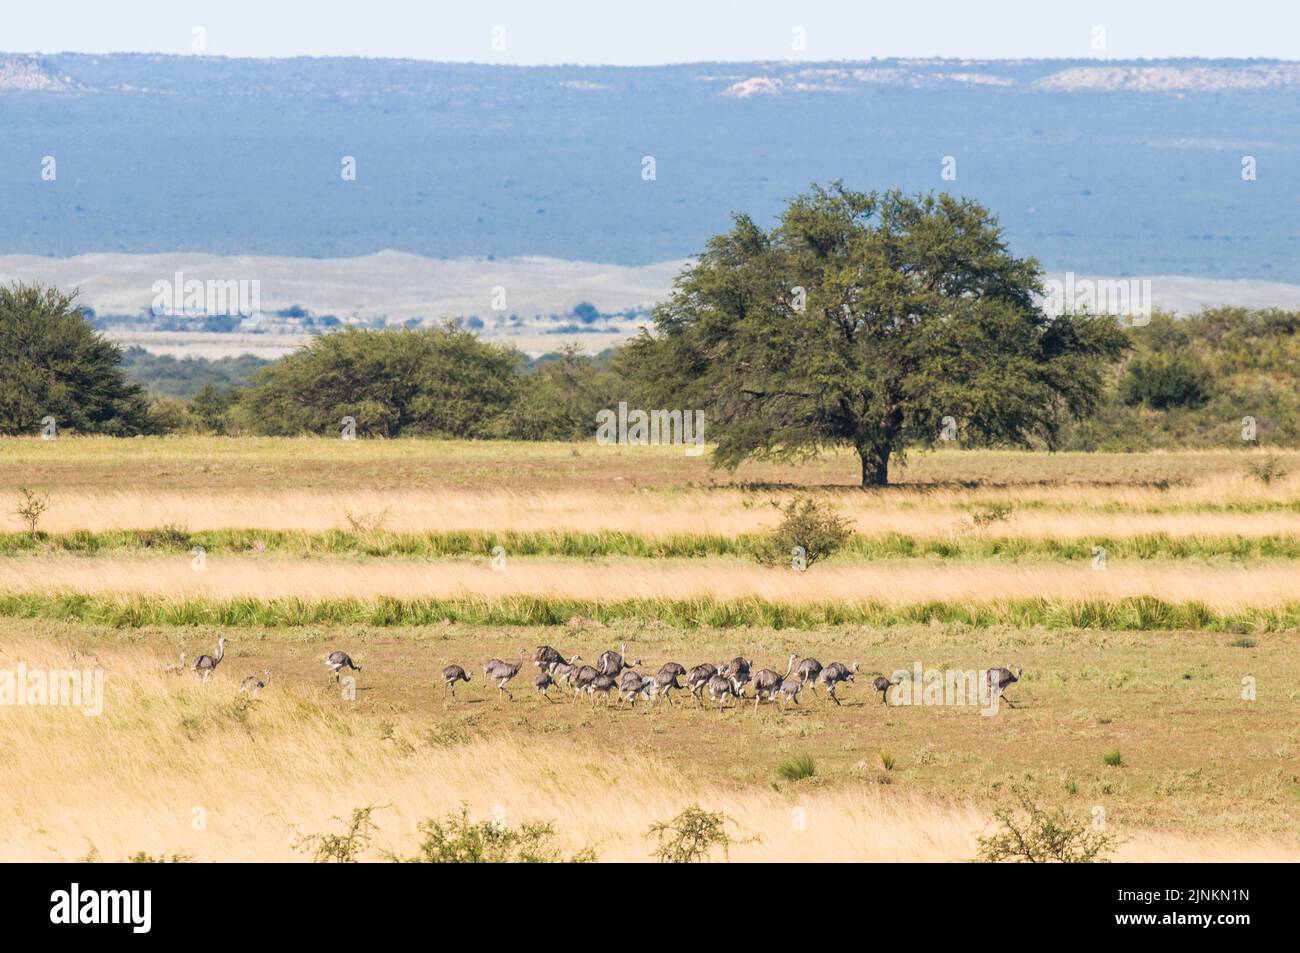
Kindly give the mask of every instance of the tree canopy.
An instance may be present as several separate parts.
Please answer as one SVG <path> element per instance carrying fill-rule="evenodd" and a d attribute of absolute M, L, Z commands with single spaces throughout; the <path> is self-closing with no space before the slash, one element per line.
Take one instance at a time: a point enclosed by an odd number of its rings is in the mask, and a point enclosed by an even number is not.
<path fill-rule="evenodd" d="M 704 409 L 718 465 L 733 467 L 748 458 L 809 456 L 828 446 L 852 446 L 861 457 L 863 485 L 885 484 L 891 457 L 914 445 L 934 445 L 950 416 L 956 437 L 964 445 L 1054 443 L 1063 420 L 1089 414 L 1102 392 L 1104 368 L 1124 351 L 1125 337 L 1113 319 L 1081 315 L 1047 316 L 1034 302 L 1041 289 L 1038 263 L 1010 255 L 995 219 L 981 205 L 944 194 L 915 197 L 850 191 L 838 183 L 795 197 L 774 229 L 766 232 L 744 214 L 735 215 L 733 230 L 712 239 L 703 255 L 678 278 L 672 298 L 655 311 L 656 335 L 645 334 L 629 345 L 623 365 L 657 406 Z"/>
<path fill-rule="evenodd" d="M 121 350 L 94 330 L 75 303 L 77 292 L 68 293 L 34 284 L 16 284 L 0 288 L 0 433 L 11 435 L 39 433 L 43 418 L 53 417 L 58 428 L 77 432 L 127 436 L 154 431 L 148 404 L 139 386 L 129 382 L 119 365 Z"/>
<path fill-rule="evenodd" d="M 254 430 L 271 435 L 338 432 L 344 416 L 354 417 L 358 435 L 393 437 L 404 434 L 468 437 L 494 437 L 497 420 L 511 404 L 517 384 L 515 369 L 521 358 L 518 352 L 484 343 L 470 333 L 450 326 L 435 329 L 380 331 L 349 329 L 314 338 L 309 345 L 261 371 L 257 383 L 241 401 Z"/>

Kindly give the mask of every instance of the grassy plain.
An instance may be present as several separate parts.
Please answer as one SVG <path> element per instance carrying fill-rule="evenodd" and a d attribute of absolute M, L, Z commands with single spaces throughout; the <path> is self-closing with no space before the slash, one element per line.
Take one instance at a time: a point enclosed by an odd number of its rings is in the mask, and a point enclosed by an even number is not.
<path fill-rule="evenodd" d="M 106 693 L 101 717 L 66 708 L 0 706 L 0 737 L 14 766 L 0 782 L 0 857 L 36 859 L 183 852 L 200 859 L 299 859 L 295 837 L 339 827 L 333 818 L 375 803 L 379 848 L 409 845 L 417 822 L 468 803 L 475 817 L 554 820 L 567 848 L 593 847 L 601 859 L 649 859 L 645 829 L 692 803 L 726 811 L 756 841 L 733 848 L 732 859 L 968 860 L 1013 786 L 1086 819 L 1099 807 L 1122 843 L 1115 859 L 1300 859 L 1300 453 L 1278 453 L 1283 475 L 1265 484 L 1250 473 L 1259 451 L 1088 456 L 948 451 L 914 454 L 888 490 L 857 490 L 853 457 L 833 453 L 801 467 L 755 464 L 730 475 L 670 449 L 527 444 L 187 438 L 115 440 L 0 440 L 0 665 L 102 666 Z M 782 672 L 789 652 L 863 664 L 841 707 L 805 693 L 797 709 L 596 708 L 535 696 L 525 667 L 506 703 L 483 685 L 482 660 L 546 643 L 589 660 L 625 642 L 646 670 L 742 655 Z M 1020 706 L 985 718 L 974 706 L 881 706 L 865 673 L 938 669 L 1022 665 L 1025 677 L 1007 693 Z M 801 574 L 754 559 L 782 501 L 807 491 L 832 502 L 856 532 L 843 552 Z M 211 682 L 160 672 L 181 652 L 211 652 L 224 634 L 229 653 Z M 332 648 L 347 649 L 362 667 L 354 700 L 343 697 L 320 660 Z M 14 513 L 19 485 L 50 497 L 34 539 Z M 449 661 L 464 665 L 475 680 L 447 702 L 435 675 Z M 817 766 L 810 779 L 781 781 L 780 765 L 806 754 Z M 240 679 L 270 668 L 273 680 L 256 699 L 238 692 Z M 504 572 L 489 565 L 496 544 L 506 549 Z M 1107 548 L 1105 570 L 1094 569 L 1094 545 Z"/>

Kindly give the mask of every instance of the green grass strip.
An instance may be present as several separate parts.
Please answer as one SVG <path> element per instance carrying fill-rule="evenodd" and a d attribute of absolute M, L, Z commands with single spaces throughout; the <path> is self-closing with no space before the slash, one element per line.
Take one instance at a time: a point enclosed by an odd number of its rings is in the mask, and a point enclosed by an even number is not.
<path fill-rule="evenodd" d="M 1300 602 L 1277 607 L 1219 611 L 1197 602 L 1172 603 L 1153 597 L 1073 601 L 1033 599 L 965 603 L 936 601 L 896 606 L 877 603 L 785 604 L 756 599 L 635 599 L 607 601 L 537 597 L 402 600 L 396 598 L 308 600 L 298 599 L 171 600 L 146 596 L 123 597 L 70 594 L 0 594 L 0 616 L 65 620 L 125 628 L 145 626 L 237 626 L 287 627 L 324 625 L 413 626 L 441 624 L 444 620 L 483 626 L 561 626 L 578 617 L 609 624 L 659 622 L 683 629 L 751 627 L 798 629 L 834 625 L 892 626 L 901 624 L 956 623 L 979 628 L 998 626 L 1157 631 L 1192 630 L 1235 632 L 1300 630 Z"/>
<path fill-rule="evenodd" d="M 544 531 L 522 532 L 460 531 L 432 533 L 367 533 L 232 529 L 191 532 L 172 527 L 152 529 L 40 534 L 0 533 L 0 555 L 70 553 L 91 555 L 118 552 L 186 553 L 200 545 L 210 554 L 246 555 L 264 552 L 299 557 L 353 556 L 426 558 L 489 557 L 497 545 L 513 556 L 589 558 L 614 557 L 686 559 L 729 556 L 760 560 L 768 544 L 762 535 L 679 534 L 656 536 L 610 531 Z M 971 533 L 955 537 L 922 537 L 891 533 L 877 535 L 854 535 L 833 558 L 838 562 L 900 559 L 983 560 L 991 559 L 1057 561 L 1091 560 L 1093 546 L 1105 547 L 1108 558 L 1146 560 L 1204 558 L 1300 560 L 1300 536 L 1285 533 L 1250 538 L 1232 535 L 1172 536 L 1164 532 L 1117 538 L 1101 537 L 1068 539 L 1028 538 Z"/>

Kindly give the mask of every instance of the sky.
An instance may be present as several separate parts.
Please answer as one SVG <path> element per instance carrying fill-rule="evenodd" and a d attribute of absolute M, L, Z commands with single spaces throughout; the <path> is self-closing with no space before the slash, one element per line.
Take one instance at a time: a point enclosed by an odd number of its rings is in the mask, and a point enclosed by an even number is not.
<path fill-rule="evenodd" d="M 1230 3 L 1219 0 L 1094 0 L 1085 3 L 1056 0 L 671 0 L 526 0 L 517 3 L 488 0 L 310 0 L 44 0 L 6 4 L 0 23 L 0 50 L 11 52 L 151 52 L 241 57 L 358 56 L 531 65 L 564 63 L 634 65 L 711 61 L 868 59 L 873 57 L 1072 58 L 1258 57 L 1300 59 L 1300 4 L 1294 0 Z"/>

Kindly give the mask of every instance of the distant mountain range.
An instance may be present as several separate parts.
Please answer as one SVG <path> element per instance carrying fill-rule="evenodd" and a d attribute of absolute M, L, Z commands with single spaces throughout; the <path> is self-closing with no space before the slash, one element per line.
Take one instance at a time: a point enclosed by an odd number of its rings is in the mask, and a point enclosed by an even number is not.
<path fill-rule="evenodd" d="M 769 224 L 785 200 L 814 181 L 842 180 L 859 189 L 946 190 L 976 198 L 997 212 L 1015 251 L 1037 256 L 1047 269 L 1106 275 L 1176 275 L 1300 283 L 1300 64 L 1281 61 L 885 60 L 851 63 L 719 63 L 649 67 L 515 67 L 362 59 L 251 60 L 133 54 L 0 55 L 0 254 L 56 256 L 187 252 L 313 258 L 358 257 L 390 249 L 430 258 L 537 256 L 632 266 L 683 259 L 695 253 L 741 209 Z M 355 182 L 342 178 L 345 156 L 355 160 Z M 1243 178 L 1243 162 L 1254 162 L 1255 179 Z"/>

